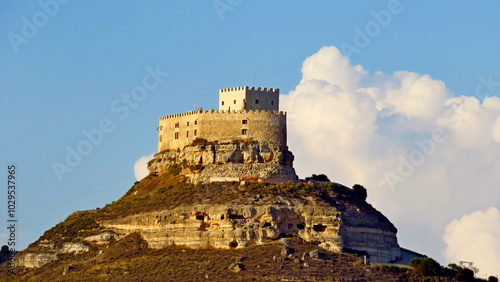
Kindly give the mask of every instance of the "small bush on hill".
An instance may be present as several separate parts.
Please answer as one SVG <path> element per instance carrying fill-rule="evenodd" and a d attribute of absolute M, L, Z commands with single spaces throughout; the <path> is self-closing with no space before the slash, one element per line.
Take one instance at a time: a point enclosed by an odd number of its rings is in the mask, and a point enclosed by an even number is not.
<path fill-rule="evenodd" d="M 176 163 L 173 164 L 168 167 L 168 173 L 169 173 L 175 176 L 175 175 L 179 175 L 180 174 L 182 169 L 180 165 Z"/>
<path fill-rule="evenodd" d="M 197 138 L 194 140 L 193 141 L 191 145 L 200 145 L 204 146 L 208 144 L 208 143 L 207 139 L 201 138 Z"/>
<path fill-rule="evenodd" d="M 329 178 L 324 174 L 320 174 L 318 175 L 314 174 L 310 177 L 306 177 L 305 180 L 308 181 L 313 181 L 326 182 L 330 182 Z"/>
<path fill-rule="evenodd" d="M 361 199 L 364 201 L 366 200 L 367 196 L 367 192 L 366 187 L 365 189 L 362 185 L 356 184 L 353 187 L 354 190 L 360 198 Z"/>
<path fill-rule="evenodd" d="M 419 275 L 426 276 L 433 276 L 440 275 L 442 270 L 440 264 L 433 259 L 431 258 L 415 258 L 410 261 L 410 266 L 413 267 L 415 273 Z"/>

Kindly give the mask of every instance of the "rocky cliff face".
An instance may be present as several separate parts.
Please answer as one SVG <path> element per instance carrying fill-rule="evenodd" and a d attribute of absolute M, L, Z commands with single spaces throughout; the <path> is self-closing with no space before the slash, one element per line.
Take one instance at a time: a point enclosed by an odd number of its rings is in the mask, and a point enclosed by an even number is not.
<path fill-rule="evenodd" d="M 234 180 L 245 179 L 262 179 L 268 181 L 280 182 L 295 181 L 297 177 L 293 168 L 293 162 L 294 158 L 293 154 L 289 151 L 287 146 L 280 146 L 262 142 L 236 142 L 229 144 L 210 144 L 186 146 L 182 151 L 165 151 L 156 154 L 154 159 L 150 162 L 148 167 L 151 173 L 160 174 L 165 172 L 174 167 L 181 170 L 179 172 L 187 176 L 195 182 L 200 181 L 207 182 L 221 180 L 230 178 Z"/>
<path fill-rule="evenodd" d="M 396 229 L 388 220 L 377 212 L 364 214 L 353 210 L 340 211 L 337 207 L 323 205 L 324 203 L 317 202 L 311 198 L 306 204 L 298 200 L 279 198 L 256 198 L 254 204 L 240 205 L 212 205 L 206 204 L 181 207 L 170 210 L 139 214 L 111 221 L 101 222 L 102 226 L 119 234 L 127 234 L 138 231 L 148 243 L 150 248 L 162 248 L 169 245 L 182 245 L 194 248 L 210 247 L 221 248 L 241 248 L 261 244 L 265 244 L 282 237 L 299 237 L 306 241 L 319 243 L 325 249 L 340 252 L 345 250 L 368 254 L 369 258 L 372 262 L 389 262 L 397 260 L 400 256 L 400 250 L 396 236 Z"/>

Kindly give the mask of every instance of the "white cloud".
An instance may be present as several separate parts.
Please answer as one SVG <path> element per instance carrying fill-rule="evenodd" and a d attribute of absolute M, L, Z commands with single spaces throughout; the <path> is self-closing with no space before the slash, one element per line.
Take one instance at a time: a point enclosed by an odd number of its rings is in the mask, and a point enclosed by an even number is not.
<path fill-rule="evenodd" d="M 485 211 L 478 211 L 464 216 L 458 220 L 454 220 L 446 226 L 443 238 L 447 245 L 444 254 L 446 258 L 453 262 L 466 261 L 472 261 L 479 269 L 480 273 L 491 275 L 500 275 L 500 212 L 497 208 L 491 207 Z"/>
<path fill-rule="evenodd" d="M 474 97 L 453 95 L 446 87 L 444 83 L 429 76 L 406 71 L 398 71 L 391 74 L 371 73 L 360 66 L 354 66 L 334 47 L 324 47 L 305 60 L 302 67 L 303 77 L 299 84 L 287 95 L 281 95 L 281 107 L 288 112 L 288 144 L 295 157 L 294 165 L 299 175 L 303 178 L 312 174 L 325 173 L 334 181 L 350 186 L 356 183 L 364 185 L 368 190 L 368 201 L 385 214 L 399 229 L 399 237 L 403 246 L 411 248 L 440 260 L 444 259 L 441 253 L 445 246 L 441 239 L 445 225 L 453 219 L 483 208 L 496 205 L 500 200 L 500 190 L 496 189 L 500 180 L 500 147 L 498 143 L 500 136 L 500 99 L 496 97 L 487 98 L 481 101 Z M 433 132 L 439 132 L 438 137 L 433 139 Z M 391 175 L 398 177 L 391 182 Z"/>
<path fill-rule="evenodd" d="M 153 159 L 155 153 L 153 153 L 153 154 L 139 158 L 134 164 L 134 175 L 137 181 L 139 181 L 146 176 L 149 175 L 149 172 L 147 168 L 147 163 L 152 159 Z"/>
<path fill-rule="evenodd" d="M 492 136 L 495 141 L 499 143 L 500 143 L 500 114 L 496 119 L 493 126 L 492 131 Z"/>

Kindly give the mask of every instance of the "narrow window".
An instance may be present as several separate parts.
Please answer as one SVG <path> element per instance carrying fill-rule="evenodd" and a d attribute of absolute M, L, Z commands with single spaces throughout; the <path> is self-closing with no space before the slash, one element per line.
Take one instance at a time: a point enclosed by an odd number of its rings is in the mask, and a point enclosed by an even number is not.
<path fill-rule="evenodd" d="M 175 128 L 179 128 L 179 122 L 178 122 L 176 123 L 175 124 Z"/>
<path fill-rule="evenodd" d="M 274 101 L 271 101 L 271 105 L 274 105 Z"/>
<path fill-rule="evenodd" d="M 197 136 L 197 130 L 195 128 L 194 132 L 194 136 Z"/>
<path fill-rule="evenodd" d="M 186 131 L 186 138 L 190 137 L 189 136 L 189 131 Z"/>
<path fill-rule="evenodd" d="M 159 136 L 159 141 L 162 142 L 162 135 Z"/>
<path fill-rule="evenodd" d="M 248 124 L 248 120 L 242 120 L 242 124 Z"/>
<path fill-rule="evenodd" d="M 187 123 L 187 126 L 191 125 L 190 124 L 189 120 Z"/>
<path fill-rule="evenodd" d="M 160 126 L 159 130 L 162 131 L 163 126 Z"/>
<path fill-rule="evenodd" d="M 255 102 L 255 104 L 259 104 L 259 99 L 256 99 Z"/>
<path fill-rule="evenodd" d="M 248 130 L 246 129 L 242 129 L 242 135 L 248 135 Z"/>
<path fill-rule="evenodd" d="M 236 104 L 236 100 L 234 100 L 234 104 Z"/>
<path fill-rule="evenodd" d="M 224 105 L 224 101 L 222 101 L 222 105 Z"/>
<path fill-rule="evenodd" d="M 175 139 L 178 139 L 179 138 L 179 134 L 177 131 L 174 136 Z"/>
<path fill-rule="evenodd" d="M 194 125 L 197 125 L 197 120 L 195 120 Z"/>

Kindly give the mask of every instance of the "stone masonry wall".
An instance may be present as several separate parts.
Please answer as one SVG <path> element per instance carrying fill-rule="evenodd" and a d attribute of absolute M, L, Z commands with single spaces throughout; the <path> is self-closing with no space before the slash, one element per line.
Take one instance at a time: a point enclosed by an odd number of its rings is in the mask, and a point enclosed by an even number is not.
<path fill-rule="evenodd" d="M 208 111 L 200 110 L 161 117 L 159 124 L 159 133 L 158 152 L 165 150 L 182 149 L 187 145 L 191 144 L 196 138 L 201 138 L 212 141 L 251 140 L 268 142 L 272 144 L 286 146 L 287 142 L 286 121 L 286 116 L 285 112 L 252 110 L 230 111 Z"/>
<path fill-rule="evenodd" d="M 237 87 L 222 89 L 219 92 L 219 110 L 229 111 L 232 110 L 258 110 L 279 111 L 279 89 L 270 88 L 252 87 L 244 86 L 242 87 Z"/>

